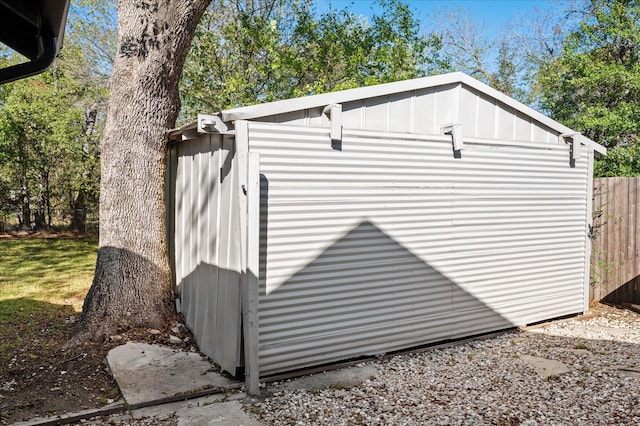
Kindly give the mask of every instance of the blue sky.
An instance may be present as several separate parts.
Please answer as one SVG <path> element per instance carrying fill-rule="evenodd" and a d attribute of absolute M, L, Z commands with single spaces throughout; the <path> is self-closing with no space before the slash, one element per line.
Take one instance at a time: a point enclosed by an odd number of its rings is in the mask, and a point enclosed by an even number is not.
<path fill-rule="evenodd" d="M 532 16 L 536 8 L 543 10 L 553 7 L 559 1 L 544 0 L 412 0 L 406 1 L 415 13 L 415 17 L 421 22 L 423 30 L 428 31 L 434 14 L 439 11 L 462 9 L 466 11 L 473 20 L 484 26 L 488 36 L 501 33 L 508 21 L 518 18 L 523 21 L 528 16 Z M 336 9 L 348 7 L 354 12 L 368 16 L 372 16 L 372 8 L 373 2 L 361 0 L 317 0 L 316 4 L 319 11 L 325 10 L 330 6 Z"/>

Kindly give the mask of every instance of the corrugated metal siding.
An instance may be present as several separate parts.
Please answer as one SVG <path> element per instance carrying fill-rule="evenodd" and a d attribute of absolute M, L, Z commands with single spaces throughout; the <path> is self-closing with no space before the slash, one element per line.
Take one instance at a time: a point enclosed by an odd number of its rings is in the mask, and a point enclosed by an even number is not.
<path fill-rule="evenodd" d="M 583 309 L 587 176 L 586 158 L 578 161 L 575 168 L 570 168 L 568 146 L 465 139 L 462 158 L 454 158 L 449 137 L 344 130 L 342 151 L 331 150 L 328 129 L 249 123 L 250 150 L 260 152 L 262 181 L 261 224 L 260 328 L 260 373 L 266 374 L 368 354 L 374 354 L 579 312 Z"/>
<path fill-rule="evenodd" d="M 448 275 L 462 292 L 454 295 L 455 321 L 453 338 L 499 328 L 503 319 L 509 324 L 519 325 L 582 311 L 585 286 L 584 268 L 587 198 L 587 158 L 580 159 L 574 168 L 569 167 L 569 146 L 561 146 L 551 149 L 540 149 L 540 145 L 510 146 L 508 141 L 502 146 L 468 143 L 455 173 L 452 244 L 455 258 L 445 267 Z M 487 315 L 497 321 L 493 313 L 499 313 L 500 321 L 495 322 L 488 320 Z M 466 305 L 469 294 L 475 299 L 472 305 Z"/>
<path fill-rule="evenodd" d="M 232 214 L 232 210 L 238 208 L 237 168 L 232 167 L 234 160 L 234 141 L 217 136 L 205 135 L 198 138 L 176 144 L 171 148 L 177 158 L 175 173 L 170 173 L 175 179 L 175 199 L 173 207 L 176 294 L 180 299 L 182 312 L 202 351 L 234 375 L 240 355 L 240 268 L 239 223 L 237 215 Z"/>

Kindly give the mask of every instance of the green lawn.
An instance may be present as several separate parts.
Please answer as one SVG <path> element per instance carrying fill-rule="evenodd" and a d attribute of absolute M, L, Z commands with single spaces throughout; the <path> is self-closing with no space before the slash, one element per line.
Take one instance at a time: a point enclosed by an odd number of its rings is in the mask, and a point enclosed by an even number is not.
<path fill-rule="evenodd" d="M 0 240 L 0 359 L 5 351 L 18 344 L 22 339 L 31 338 L 35 335 L 51 335 L 64 324 L 65 319 L 80 312 L 84 298 L 91 284 L 97 252 L 97 238 L 58 238 L 50 239 L 40 238 L 38 239 L 14 239 Z"/>

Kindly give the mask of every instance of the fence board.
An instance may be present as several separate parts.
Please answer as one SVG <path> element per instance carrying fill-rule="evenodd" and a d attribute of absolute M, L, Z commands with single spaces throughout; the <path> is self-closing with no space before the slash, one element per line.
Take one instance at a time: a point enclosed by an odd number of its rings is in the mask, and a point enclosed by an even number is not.
<path fill-rule="evenodd" d="M 640 252 L 637 241 L 640 237 L 640 228 L 638 224 L 640 209 L 638 208 L 640 185 L 640 177 L 634 178 L 600 178 L 594 180 L 594 193 L 593 208 L 594 212 L 602 212 L 601 216 L 594 220 L 597 236 L 593 241 L 591 265 L 591 299 L 617 304 L 628 303 L 640 303 Z"/>

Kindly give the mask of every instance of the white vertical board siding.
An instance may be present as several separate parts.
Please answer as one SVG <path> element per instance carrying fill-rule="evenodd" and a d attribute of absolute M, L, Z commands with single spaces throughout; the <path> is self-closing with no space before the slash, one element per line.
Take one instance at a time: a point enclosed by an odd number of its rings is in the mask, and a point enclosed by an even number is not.
<path fill-rule="evenodd" d="M 229 208 L 236 208 L 238 197 L 232 163 L 234 156 L 232 141 L 213 135 L 204 135 L 198 138 L 176 144 L 173 148 L 176 154 L 174 217 L 174 240 L 176 292 L 188 326 L 192 331 L 202 351 L 234 375 L 240 354 L 239 241 L 237 236 L 239 227 L 237 215 L 229 215 Z"/>
<path fill-rule="evenodd" d="M 524 141 L 532 141 L 558 144 L 559 133 L 492 97 L 462 83 L 455 83 L 345 102 L 342 105 L 342 120 L 344 128 L 413 133 L 420 134 L 440 134 L 442 125 L 457 122 L 464 124 L 464 137 Z M 321 126 L 327 123 L 321 119 L 321 109 L 315 108 L 306 110 L 299 110 L 257 118 L 258 121 L 304 126 Z"/>
<path fill-rule="evenodd" d="M 238 183 L 238 172 L 236 148 L 233 138 L 229 136 L 224 136 L 222 144 L 220 169 L 220 200 L 218 205 L 219 227 L 217 242 L 219 253 L 217 265 L 218 281 L 218 297 L 209 300 L 209 306 L 215 306 L 216 330 L 211 336 L 215 336 L 218 352 L 215 359 L 225 370 L 235 374 L 231 367 L 241 365 L 241 291 L 240 287 L 242 267 L 241 262 L 241 249 L 240 218 L 237 213 L 240 209 L 240 187 Z M 222 339 L 217 338 L 224 335 Z"/>
<path fill-rule="evenodd" d="M 579 160 L 574 169 L 569 166 L 569 149 L 564 145 L 498 142 L 466 140 L 462 158 L 454 158 L 450 138 L 381 132 L 344 130 L 341 151 L 332 150 L 327 129 L 249 123 L 250 150 L 261 153 L 261 262 L 259 308 L 259 354 L 261 375 L 364 355 L 380 353 L 579 312 L 583 309 L 587 177 L 586 160 Z"/>

